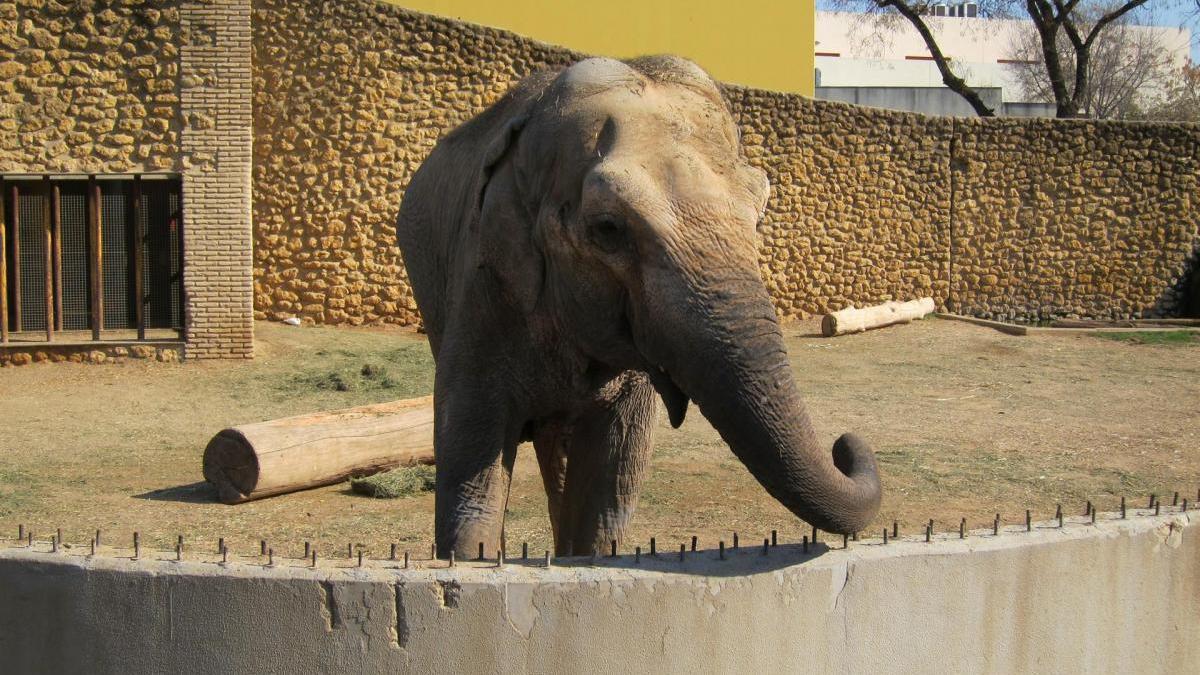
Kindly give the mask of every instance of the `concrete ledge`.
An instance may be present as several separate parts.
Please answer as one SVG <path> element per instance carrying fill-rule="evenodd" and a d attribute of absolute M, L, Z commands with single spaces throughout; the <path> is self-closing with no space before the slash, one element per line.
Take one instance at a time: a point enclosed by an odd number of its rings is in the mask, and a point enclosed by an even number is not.
<path fill-rule="evenodd" d="M 307 567 L 297 559 L 274 565 L 124 558 L 46 552 L 46 546 L 0 548 L 0 663 L 6 672 L 457 672 L 643 672 L 647 671 L 758 672 L 1185 672 L 1200 662 L 1200 548 L 1193 512 L 1157 515 L 1132 511 L 1128 520 L 1104 513 L 1096 525 L 1074 518 L 1062 530 L 1050 522 L 991 535 L 990 528 L 959 540 L 956 532 L 927 544 L 920 538 L 852 543 L 847 550 L 817 546 L 805 556 L 798 545 L 781 545 L 763 556 L 761 546 L 744 547 L 719 561 L 716 551 L 690 552 L 681 564 L 676 551 L 659 557 L 578 559 L 546 569 L 541 562 L 495 567 L 496 563 L 399 569 L 400 563 L 373 561 L 363 568 Z"/>

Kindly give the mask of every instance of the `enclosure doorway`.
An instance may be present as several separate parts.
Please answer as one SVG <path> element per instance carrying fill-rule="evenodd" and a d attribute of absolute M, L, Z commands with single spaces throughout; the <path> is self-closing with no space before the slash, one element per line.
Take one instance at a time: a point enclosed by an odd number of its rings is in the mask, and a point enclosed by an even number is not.
<path fill-rule="evenodd" d="M 136 174 L 107 176 L 0 176 L 0 338 L 4 343 L 17 342 L 179 339 L 183 328 L 182 239 L 183 215 L 180 177 L 176 175 Z"/>

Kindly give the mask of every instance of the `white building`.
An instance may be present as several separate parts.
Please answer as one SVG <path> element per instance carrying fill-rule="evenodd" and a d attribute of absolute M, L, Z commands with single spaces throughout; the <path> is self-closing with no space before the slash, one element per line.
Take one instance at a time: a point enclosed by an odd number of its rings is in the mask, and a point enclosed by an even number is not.
<path fill-rule="evenodd" d="M 923 40 L 909 22 L 896 15 L 817 12 L 815 26 L 816 97 L 935 114 L 974 115 L 966 101 L 943 85 L 942 78 Z M 1014 77 L 1013 61 L 1014 47 L 1023 28 L 1028 30 L 1029 21 L 975 18 L 975 2 L 952 5 L 935 5 L 935 15 L 925 19 L 943 53 L 950 59 L 954 72 L 965 79 L 998 114 L 1023 116 L 1054 115 L 1054 105 L 1028 101 Z M 1178 68 L 1189 62 L 1190 32 L 1184 29 L 1138 25 L 1137 30 L 1156 31 Z"/>

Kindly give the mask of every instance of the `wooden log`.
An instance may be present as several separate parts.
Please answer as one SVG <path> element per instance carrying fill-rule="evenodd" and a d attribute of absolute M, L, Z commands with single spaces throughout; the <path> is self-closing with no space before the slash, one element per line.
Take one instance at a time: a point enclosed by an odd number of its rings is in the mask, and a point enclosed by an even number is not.
<path fill-rule="evenodd" d="M 858 332 L 900 323 L 905 323 L 925 316 L 935 310 L 934 299 L 926 297 L 921 299 L 902 303 L 894 301 L 875 306 L 858 309 L 851 307 L 824 316 L 822 322 L 822 334 L 827 337 Z"/>
<path fill-rule="evenodd" d="M 322 412 L 223 429 L 207 445 L 203 458 L 203 477 L 217 488 L 219 499 L 228 505 L 340 482 L 349 477 L 368 475 L 400 466 L 433 462 L 433 396 L 418 398 L 329 412 Z"/>

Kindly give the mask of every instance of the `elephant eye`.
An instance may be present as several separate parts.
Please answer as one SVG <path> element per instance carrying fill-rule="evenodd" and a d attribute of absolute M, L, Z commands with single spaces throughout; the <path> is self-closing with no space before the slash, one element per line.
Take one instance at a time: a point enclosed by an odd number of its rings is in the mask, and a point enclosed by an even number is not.
<path fill-rule="evenodd" d="M 588 229 L 588 237 L 595 246 L 608 253 L 613 253 L 624 247 L 626 242 L 626 233 L 624 224 L 610 216 L 604 216 L 592 222 Z"/>

